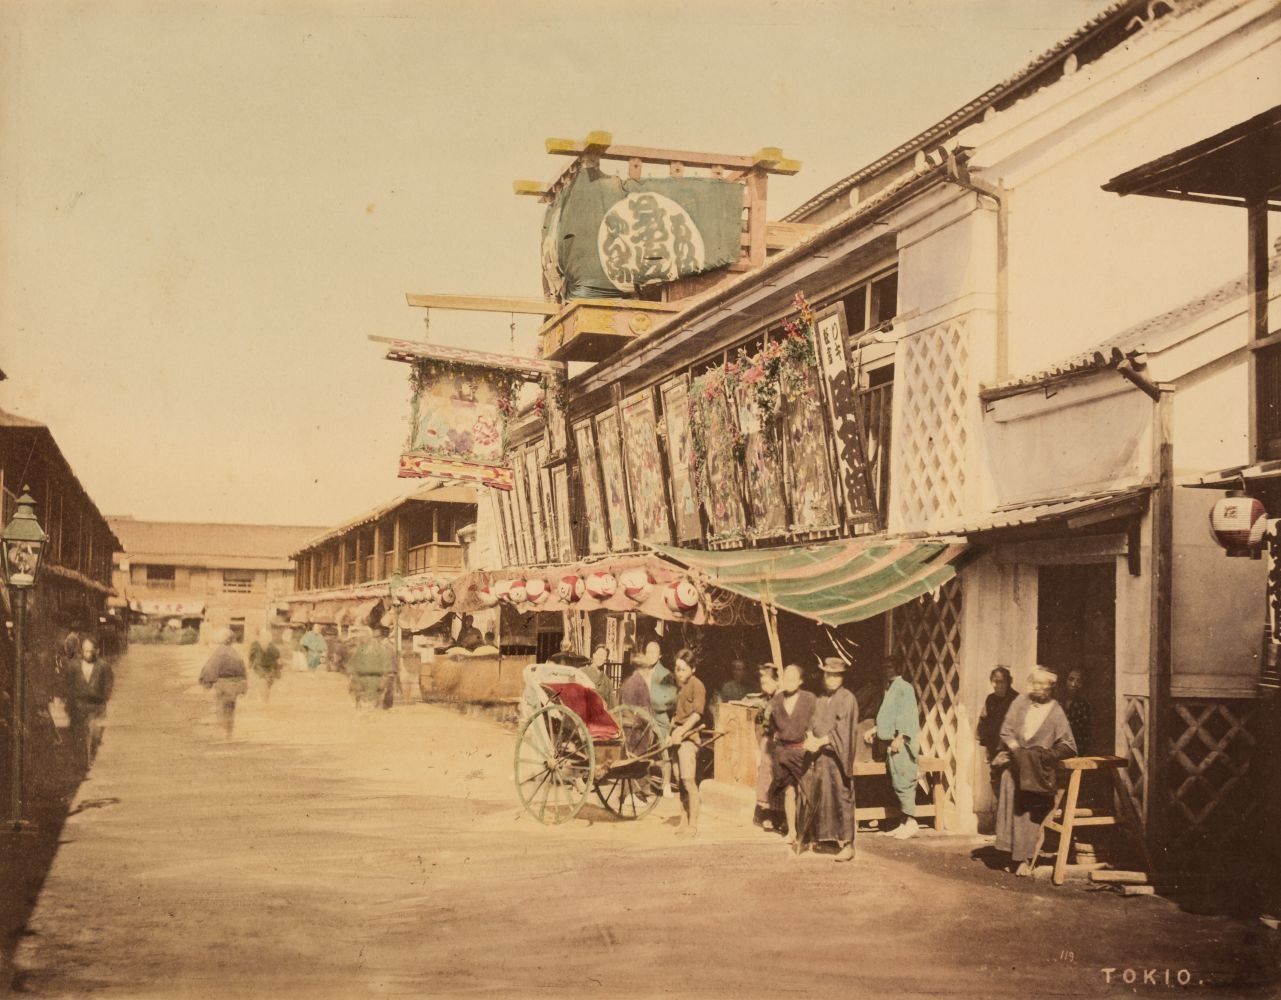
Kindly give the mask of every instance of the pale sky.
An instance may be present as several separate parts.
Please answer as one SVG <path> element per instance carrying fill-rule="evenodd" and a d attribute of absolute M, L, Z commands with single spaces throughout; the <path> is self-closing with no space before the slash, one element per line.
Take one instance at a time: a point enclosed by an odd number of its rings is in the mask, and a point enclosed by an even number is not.
<path fill-rule="evenodd" d="M 775 145 L 804 163 L 800 175 L 770 180 L 771 219 L 932 124 L 1043 52 L 1106 5 L 1105 0 L 656 0 L 616 2 L 254 2 L 5 0 L 0 6 L 0 320 L 0 407 L 48 423 L 81 481 L 104 512 L 157 519 L 333 524 L 414 487 L 394 474 L 408 416 L 407 366 L 386 362 L 367 334 L 421 339 L 424 311 L 406 306 L 405 291 L 539 296 L 538 245 L 542 206 L 510 192 L 514 178 L 549 180 L 568 162 L 543 153 L 544 138 L 610 130 L 618 142 L 739 154 Z M 431 311 L 431 340 L 486 349 L 506 349 L 509 318 Z M 533 354 L 535 322 L 520 322 L 516 349 Z"/>

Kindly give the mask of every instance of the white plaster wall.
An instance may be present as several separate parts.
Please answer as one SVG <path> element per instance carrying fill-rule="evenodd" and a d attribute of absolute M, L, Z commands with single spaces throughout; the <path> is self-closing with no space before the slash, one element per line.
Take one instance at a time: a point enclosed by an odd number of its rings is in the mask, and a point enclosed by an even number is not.
<path fill-rule="evenodd" d="M 1173 455 L 1176 476 L 1198 476 L 1210 471 L 1250 464 L 1249 443 L 1249 369 L 1242 352 L 1227 362 L 1198 375 L 1179 379 L 1173 399 L 1173 429 L 1175 444 Z"/>
<path fill-rule="evenodd" d="M 1141 483 L 1151 475 L 1151 432 L 1153 409 L 1152 400 L 1112 371 L 1049 389 L 1051 396 L 1041 389 L 994 402 L 986 416 L 984 445 L 998 504 L 1121 488 Z"/>
<path fill-rule="evenodd" d="M 1123 198 L 1100 190 L 1111 177 L 1246 119 L 1274 105 L 1281 90 L 1281 6 L 1254 3 L 1235 15 L 1241 29 L 1228 33 L 1226 18 L 1213 19 L 1213 9 L 1170 20 L 1168 27 L 1138 39 L 1065 80 L 964 133 L 960 142 L 977 147 L 973 163 L 981 177 L 1009 187 L 1010 360 L 1012 373 L 1034 371 L 1243 273 L 1245 261 L 1245 223 L 1241 210 L 1136 196 Z"/>

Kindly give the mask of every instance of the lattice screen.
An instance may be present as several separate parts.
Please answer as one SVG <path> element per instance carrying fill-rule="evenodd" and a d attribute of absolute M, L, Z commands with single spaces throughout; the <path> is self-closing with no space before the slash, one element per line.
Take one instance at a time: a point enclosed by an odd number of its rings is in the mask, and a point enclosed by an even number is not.
<path fill-rule="evenodd" d="M 1249 729 L 1258 707 L 1253 701 L 1178 700 L 1170 708 L 1170 750 L 1168 758 L 1168 805 L 1173 849 L 1193 849 L 1229 840 L 1248 824 L 1260 803 L 1259 791 L 1250 773 L 1255 739 Z"/>
<path fill-rule="evenodd" d="M 954 579 L 943 586 L 934 597 L 926 595 L 894 610 L 891 617 L 891 648 L 903 656 L 907 665 L 906 675 L 916 689 L 921 720 L 921 750 L 922 754 L 940 757 L 945 763 L 944 783 L 947 793 L 953 800 L 957 774 L 956 751 L 958 739 L 957 704 L 959 700 L 962 592 L 959 579 Z"/>
<path fill-rule="evenodd" d="M 896 374 L 896 397 L 901 386 L 901 421 L 893 430 L 896 438 L 892 487 L 898 518 L 896 530 L 918 530 L 940 520 L 959 517 L 963 511 L 968 430 L 968 349 L 966 323 L 963 316 L 914 335 L 904 340 L 902 371 Z"/>
<path fill-rule="evenodd" d="M 1148 717 L 1148 701 L 1147 697 L 1126 695 L 1124 699 L 1123 720 L 1123 733 L 1128 764 L 1120 773 L 1140 815 L 1146 823 L 1148 817 L 1147 800 L 1149 740 Z"/>

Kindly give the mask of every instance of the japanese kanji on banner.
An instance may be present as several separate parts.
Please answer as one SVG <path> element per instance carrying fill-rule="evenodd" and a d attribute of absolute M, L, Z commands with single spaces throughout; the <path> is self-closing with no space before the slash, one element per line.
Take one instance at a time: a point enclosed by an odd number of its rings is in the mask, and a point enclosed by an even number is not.
<path fill-rule="evenodd" d="M 549 204 L 543 227 L 543 265 L 546 290 L 562 301 L 581 298 L 630 297 L 640 286 L 673 280 L 726 266 L 740 260 L 743 185 L 715 178 L 652 178 L 631 180 L 589 169 L 580 172 Z"/>

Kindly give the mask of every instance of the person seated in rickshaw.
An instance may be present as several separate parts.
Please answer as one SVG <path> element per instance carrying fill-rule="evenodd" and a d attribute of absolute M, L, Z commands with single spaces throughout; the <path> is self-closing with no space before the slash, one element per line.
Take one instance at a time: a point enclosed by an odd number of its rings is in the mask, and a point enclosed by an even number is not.
<path fill-rule="evenodd" d="M 701 803 L 700 802 L 696 773 L 698 752 L 700 747 L 699 735 L 707 710 L 707 699 L 705 686 L 695 675 L 694 653 L 683 647 L 675 657 L 675 677 L 679 686 L 672 716 L 672 725 L 666 745 L 671 748 L 679 784 L 682 815 L 676 834 L 683 836 L 696 836 Z"/>

